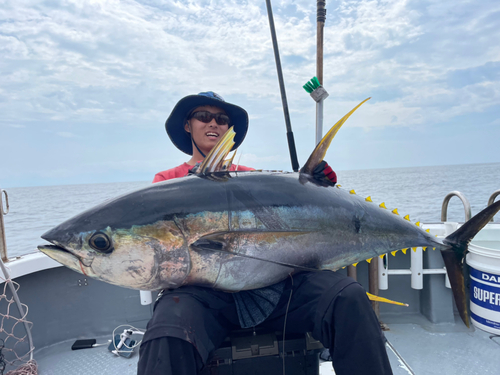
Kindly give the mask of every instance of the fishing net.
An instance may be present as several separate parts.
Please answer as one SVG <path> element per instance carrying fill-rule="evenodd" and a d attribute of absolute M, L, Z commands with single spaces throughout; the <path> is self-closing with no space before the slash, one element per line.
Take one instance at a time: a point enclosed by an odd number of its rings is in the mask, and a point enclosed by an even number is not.
<path fill-rule="evenodd" d="M 4 285 L 3 292 L 0 296 L 0 375 L 4 375 L 5 370 L 8 368 L 15 368 L 9 371 L 5 375 L 34 375 L 38 374 L 37 366 L 36 362 L 32 359 L 32 352 L 34 348 L 29 344 L 28 331 L 33 324 L 26 319 L 28 311 L 28 305 L 22 304 L 21 312 L 16 303 L 14 296 L 19 288 L 19 284 L 9 279 L 0 278 Z"/>

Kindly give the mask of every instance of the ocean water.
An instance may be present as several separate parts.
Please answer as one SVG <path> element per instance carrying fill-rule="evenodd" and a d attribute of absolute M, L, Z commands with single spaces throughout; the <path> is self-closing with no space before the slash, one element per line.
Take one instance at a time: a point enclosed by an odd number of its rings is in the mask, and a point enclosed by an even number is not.
<path fill-rule="evenodd" d="M 338 183 L 345 189 L 354 189 L 357 194 L 365 197 L 369 196 L 378 204 L 384 201 L 388 209 L 398 208 L 400 215 L 410 215 L 411 221 L 432 222 L 440 222 L 441 208 L 444 197 L 451 191 L 457 190 L 463 193 L 470 202 L 473 215 L 487 206 L 488 199 L 495 191 L 500 189 L 500 162 L 492 164 L 479 164 L 444 166 L 344 171 L 337 171 Z M 12 257 L 37 251 L 36 246 L 45 242 L 39 237 L 46 231 L 75 215 L 104 201 L 130 191 L 148 186 L 150 182 L 137 182 L 12 188 L 6 189 L 9 197 L 10 212 L 4 217 L 8 256 Z M 464 209 L 459 198 L 453 197 L 448 208 L 448 221 L 464 221 Z M 500 221 L 497 214 L 496 222 Z"/>

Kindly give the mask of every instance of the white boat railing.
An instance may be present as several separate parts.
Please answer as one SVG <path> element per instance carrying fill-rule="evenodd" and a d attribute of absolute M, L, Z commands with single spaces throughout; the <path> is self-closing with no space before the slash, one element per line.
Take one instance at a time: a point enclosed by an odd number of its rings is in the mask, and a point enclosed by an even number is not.
<path fill-rule="evenodd" d="M 413 249 L 407 249 L 410 253 L 410 268 L 406 269 L 389 269 L 389 254 L 385 255 L 384 259 L 378 257 L 378 274 L 379 290 L 387 290 L 389 287 L 389 276 L 400 275 L 411 275 L 411 289 L 422 290 L 423 288 L 423 275 L 430 275 L 441 274 L 445 275 L 444 281 L 447 288 L 452 288 L 445 267 L 428 269 L 423 268 L 423 256 L 424 252 L 421 246 Z M 446 222 L 444 225 L 444 237 L 450 234 L 458 228 L 458 223 L 450 222 Z M 425 251 L 433 251 L 430 247 Z M 422 227 L 425 228 L 425 223 Z M 438 234 L 432 232 L 432 234 Z"/>

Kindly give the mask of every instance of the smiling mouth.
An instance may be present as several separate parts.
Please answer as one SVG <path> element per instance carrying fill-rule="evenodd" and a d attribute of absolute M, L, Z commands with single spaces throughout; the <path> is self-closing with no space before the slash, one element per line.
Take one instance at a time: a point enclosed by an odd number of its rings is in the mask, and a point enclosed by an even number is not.
<path fill-rule="evenodd" d="M 209 132 L 205 134 L 207 135 L 205 136 L 208 136 L 210 138 L 218 138 L 219 136 L 219 134 L 213 132 Z"/>

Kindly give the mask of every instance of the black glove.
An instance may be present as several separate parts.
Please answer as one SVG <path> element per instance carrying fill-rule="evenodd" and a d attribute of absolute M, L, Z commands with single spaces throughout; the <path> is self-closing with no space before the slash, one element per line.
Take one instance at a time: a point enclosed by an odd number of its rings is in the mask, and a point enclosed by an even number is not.
<path fill-rule="evenodd" d="M 328 164 L 327 162 L 323 160 L 322 162 L 317 165 L 313 172 L 313 177 L 320 180 L 325 179 L 325 178 L 335 185 L 337 182 L 337 178 L 336 174 Z"/>

